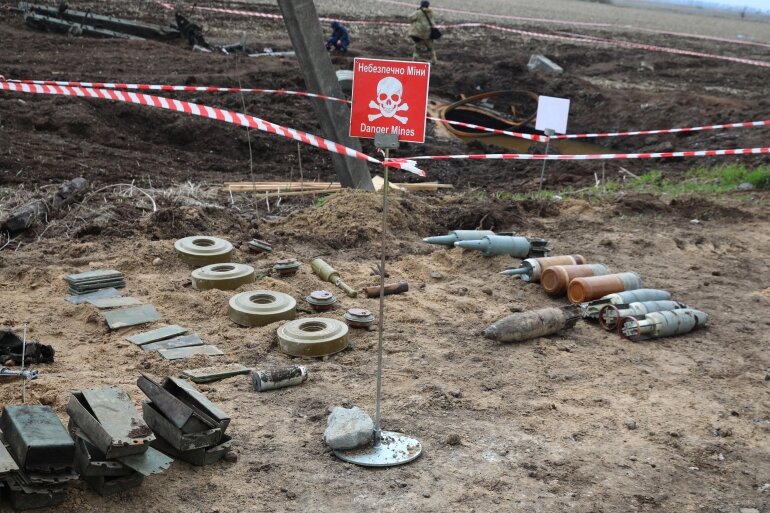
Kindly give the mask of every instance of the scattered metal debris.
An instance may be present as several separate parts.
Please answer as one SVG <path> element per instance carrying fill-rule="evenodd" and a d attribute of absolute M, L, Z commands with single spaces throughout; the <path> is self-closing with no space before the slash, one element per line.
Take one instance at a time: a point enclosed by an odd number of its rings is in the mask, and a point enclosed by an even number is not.
<path fill-rule="evenodd" d="M 540 54 L 532 54 L 528 62 L 527 67 L 529 71 L 542 71 L 553 74 L 559 74 L 563 73 L 563 68 L 558 65 L 546 57 Z"/>
<path fill-rule="evenodd" d="M 403 281 L 396 283 L 388 284 L 384 286 L 384 295 L 391 295 L 404 293 L 409 290 L 409 286 L 407 282 Z M 364 289 L 366 297 L 369 298 L 375 298 L 380 297 L 380 286 L 379 285 L 375 286 L 371 286 Z"/>
<path fill-rule="evenodd" d="M 37 379 L 38 375 L 38 370 L 31 370 L 27 369 L 23 370 L 14 370 L 3 366 L 0 370 L 0 378 L 12 378 Z"/>
<path fill-rule="evenodd" d="M 343 281 L 340 276 L 339 272 L 334 269 L 330 265 L 320 258 L 312 260 L 311 265 L 313 272 L 323 280 L 334 284 L 343 290 L 349 297 L 353 298 L 357 297 L 357 292 Z"/>
<path fill-rule="evenodd" d="M 226 263 L 232 260 L 233 245 L 228 241 L 217 237 L 201 236 L 193 236 L 180 239 L 175 242 L 174 247 L 180 259 L 190 265 L 197 267 L 201 267 L 219 263 Z"/>
<path fill-rule="evenodd" d="M 307 380 L 308 375 L 306 367 L 297 365 L 292 366 L 259 371 L 255 371 L 252 376 L 252 382 L 254 390 L 259 392 L 298 385 Z"/>
<path fill-rule="evenodd" d="M 288 294 L 266 290 L 256 290 L 238 293 L 230 299 L 228 305 L 230 319 L 237 324 L 248 327 L 263 326 L 283 320 L 293 320 L 296 316 L 296 300 Z"/>
<path fill-rule="evenodd" d="M 280 349 L 287 354 L 294 356 L 320 357 L 330 355 L 343 350 L 348 346 L 348 326 L 342 322 L 334 319 L 317 317 L 299 319 L 285 323 L 278 329 L 277 334 Z"/>
<path fill-rule="evenodd" d="M 579 309 L 574 306 L 557 308 L 547 308 L 524 312 L 515 313 L 497 321 L 483 331 L 483 336 L 489 339 L 501 342 L 519 342 L 552 334 L 574 326 L 581 317 Z"/>
<path fill-rule="evenodd" d="M 319 312 L 331 310 L 337 302 L 337 298 L 331 292 L 324 290 L 318 290 L 310 293 L 305 299 L 306 302 L 310 304 L 312 309 Z"/>
<path fill-rule="evenodd" d="M 106 311 L 101 313 L 111 330 L 119 329 L 125 327 L 158 321 L 161 317 L 153 305 L 142 305 L 137 307 Z"/>
<path fill-rule="evenodd" d="M 344 319 L 348 326 L 352 328 L 365 329 L 369 330 L 375 321 L 375 317 L 370 310 L 363 308 L 350 308 L 343 316 Z"/>

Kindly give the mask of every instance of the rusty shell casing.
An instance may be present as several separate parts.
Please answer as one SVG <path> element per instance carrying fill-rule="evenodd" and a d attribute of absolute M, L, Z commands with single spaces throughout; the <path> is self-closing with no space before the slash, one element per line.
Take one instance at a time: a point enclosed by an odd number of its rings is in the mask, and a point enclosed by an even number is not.
<path fill-rule="evenodd" d="M 541 284 L 546 293 L 552 296 L 559 297 L 566 295 L 568 284 L 575 278 L 579 277 L 600 276 L 609 274 L 609 270 L 604 264 L 584 264 L 580 265 L 553 265 L 544 270 L 541 277 Z"/>
<path fill-rule="evenodd" d="M 585 259 L 582 255 L 561 255 L 557 256 L 536 258 L 528 258 L 522 261 L 520 267 L 516 269 L 510 269 L 502 272 L 499 274 L 514 275 L 520 275 L 522 280 L 528 282 L 539 282 L 543 271 L 548 268 L 555 265 L 579 265 L 587 263 Z"/>
<path fill-rule="evenodd" d="M 569 284 L 567 293 L 569 301 L 574 304 L 578 304 L 600 298 L 608 294 L 642 288 L 641 279 L 636 273 L 630 272 L 623 272 L 625 273 L 612 274 L 600 276 L 581 277 L 573 279 Z"/>
<path fill-rule="evenodd" d="M 628 304 L 608 304 L 601 309 L 598 317 L 600 325 L 607 331 L 614 331 L 620 327 L 620 320 L 626 317 L 646 315 L 648 313 L 688 308 L 686 304 L 675 301 L 667 300 L 660 300 L 656 301 L 635 302 Z"/>
<path fill-rule="evenodd" d="M 676 310 L 662 311 L 649 313 L 643 316 L 622 318 L 620 330 L 621 335 L 633 341 L 637 341 L 684 334 L 692 331 L 697 327 L 705 325 L 708 320 L 708 314 L 696 309 L 686 308 Z"/>
<path fill-rule="evenodd" d="M 384 295 L 390 295 L 403 293 L 408 291 L 409 289 L 408 283 L 404 281 L 398 283 L 386 284 L 384 288 Z M 378 298 L 380 295 L 380 286 L 371 286 L 364 289 L 367 298 Z"/>
<path fill-rule="evenodd" d="M 287 367 L 270 369 L 254 372 L 252 378 L 252 384 L 255 391 L 260 392 L 298 385 L 307 380 L 308 376 L 306 367 L 297 365 Z"/>
<path fill-rule="evenodd" d="M 564 308 L 547 308 L 524 312 L 515 313 L 497 321 L 486 328 L 483 332 L 484 337 L 501 342 L 519 342 L 552 334 L 573 326 L 580 317 L 578 310 L 572 307 Z"/>

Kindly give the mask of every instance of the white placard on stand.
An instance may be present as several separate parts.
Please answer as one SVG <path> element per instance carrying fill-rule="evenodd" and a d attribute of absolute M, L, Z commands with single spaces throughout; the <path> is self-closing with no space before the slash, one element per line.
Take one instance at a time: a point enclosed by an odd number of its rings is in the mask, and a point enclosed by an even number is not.
<path fill-rule="evenodd" d="M 569 112 L 570 100 L 561 98 L 550 97 L 541 95 L 539 97 L 536 121 L 536 129 L 543 131 L 549 130 L 559 134 L 565 134 L 567 129 L 567 121 Z"/>

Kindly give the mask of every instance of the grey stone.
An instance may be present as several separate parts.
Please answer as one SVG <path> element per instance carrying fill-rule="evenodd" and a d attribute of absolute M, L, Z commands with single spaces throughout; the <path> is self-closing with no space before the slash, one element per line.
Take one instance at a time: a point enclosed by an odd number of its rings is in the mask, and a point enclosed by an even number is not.
<path fill-rule="evenodd" d="M 353 407 L 349 409 L 339 407 L 335 407 L 329 416 L 326 429 L 324 433 L 324 440 L 329 447 L 334 450 L 344 450 L 358 448 L 372 443 L 374 425 L 372 419 L 366 412 L 357 407 Z"/>
<path fill-rule="evenodd" d="M 625 426 L 630 430 L 635 430 L 637 427 L 636 421 L 634 419 L 630 419 L 625 422 Z"/>
<path fill-rule="evenodd" d="M 740 513 L 760 513 L 758 509 L 754 508 L 740 508 Z"/>
<path fill-rule="evenodd" d="M 754 187 L 751 183 L 745 182 L 741 182 L 736 188 L 739 190 L 752 190 L 755 188 Z"/>
<path fill-rule="evenodd" d="M 546 57 L 540 54 L 532 54 L 527 65 L 527 66 L 530 71 L 542 71 L 550 73 L 559 74 L 563 72 L 563 68 L 558 65 Z"/>

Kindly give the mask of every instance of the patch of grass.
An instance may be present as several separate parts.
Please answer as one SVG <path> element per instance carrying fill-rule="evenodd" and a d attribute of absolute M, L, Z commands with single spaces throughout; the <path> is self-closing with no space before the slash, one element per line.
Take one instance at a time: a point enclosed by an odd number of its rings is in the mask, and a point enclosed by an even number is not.
<path fill-rule="evenodd" d="M 313 204 L 315 208 L 319 208 L 323 206 L 328 198 L 330 196 L 319 196 L 314 199 Z"/>
<path fill-rule="evenodd" d="M 551 199 L 556 196 L 589 200 L 597 200 L 615 196 L 619 192 L 643 192 L 676 196 L 695 193 L 700 194 L 719 194 L 735 190 L 742 183 L 749 183 L 756 189 L 770 190 L 770 164 L 751 169 L 742 165 L 731 164 L 717 167 L 698 167 L 686 172 L 684 176 L 675 178 L 667 178 L 662 171 L 655 169 L 637 177 L 631 177 L 625 180 L 613 179 L 594 187 L 588 187 L 576 190 L 564 188 L 556 190 L 547 190 L 531 193 L 499 191 L 492 195 L 493 199 L 499 201 L 520 201 L 528 199 Z M 478 191 L 478 199 L 486 199 L 486 194 L 482 191 Z"/>

